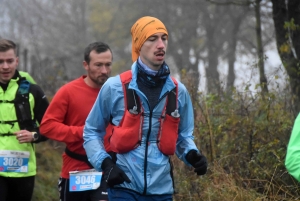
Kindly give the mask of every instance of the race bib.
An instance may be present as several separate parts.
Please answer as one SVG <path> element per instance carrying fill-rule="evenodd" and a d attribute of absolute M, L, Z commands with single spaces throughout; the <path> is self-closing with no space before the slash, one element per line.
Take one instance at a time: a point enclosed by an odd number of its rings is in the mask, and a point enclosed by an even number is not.
<path fill-rule="evenodd" d="M 30 154 L 30 152 L 28 151 L 24 151 L 6 150 L 0 150 L 0 172 L 20 172 L 24 173 L 28 172 L 28 165 Z"/>
<path fill-rule="evenodd" d="M 70 176 L 69 181 L 70 181 L 69 186 L 69 191 L 82 191 L 93 190 L 99 188 L 101 181 L 102 176 L 102 172 L 99 172 L 94 169 L 88 169 L 90 170 L 76 171 L 71 171 L 69 172 Z"/>

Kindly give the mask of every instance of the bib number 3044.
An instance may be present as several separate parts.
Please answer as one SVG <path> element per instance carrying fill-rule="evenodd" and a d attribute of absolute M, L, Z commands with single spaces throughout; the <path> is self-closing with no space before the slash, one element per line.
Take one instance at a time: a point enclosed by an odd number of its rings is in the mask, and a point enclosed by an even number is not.
<path fill-rule="evenodd" d="M 91 170 L 77 171 L 73 171 L 69 172 L 70 176 L 70 180 L 69 191 L 81 191 L 92 190 L 97 189 L 100 185 L 102 176 L 102 172 L 99 172 L 94 169 L 89 169 Z"/>

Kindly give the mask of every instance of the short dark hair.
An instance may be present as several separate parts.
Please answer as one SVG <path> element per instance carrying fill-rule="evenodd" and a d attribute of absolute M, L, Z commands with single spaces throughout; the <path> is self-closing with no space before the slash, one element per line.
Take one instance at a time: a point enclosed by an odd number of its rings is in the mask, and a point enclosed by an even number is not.
<path fill-rule="evenodd" d="M 110 48 L 106 43 L 100 42 L 95 42 L 90 44 L 85 48 L 84 55 L 84 61 L 86 61 L 89 65 L 90 59 L 90 53 L 94 50 L 98 53 L 106 52 L 108 50 L 112 53 L 111 49 Z"/>
<path fill-rule="evenodd" d="M 17 46 L 13 41 L 5 39 L 0 39 L 0 52 L 5 52 L 11 49 L 13 49 L 16 55 L 17 53 Z"/>

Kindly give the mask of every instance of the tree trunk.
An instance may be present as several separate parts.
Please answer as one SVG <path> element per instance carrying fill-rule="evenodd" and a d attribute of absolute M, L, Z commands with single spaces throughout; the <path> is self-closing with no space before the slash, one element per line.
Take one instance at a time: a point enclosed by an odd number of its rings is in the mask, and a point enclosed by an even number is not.
<path fill-rule="evenodd" d="M 262 95 L 263 95 L 268 92 L 267 83 L 267 79 L 265 75 L 264 64 L 264 54 L 262 42 L 261 25 L 260 5 L 261 0 L 256 0 L 255 10 L 256 22 L 256 31 L 257 47 L 258 65 L 260 78 L 260 82 Z"/>
<path fill-rule="evenodd" d="M 216 46 L 214 38 L 214 31 L 217 30 L 213 27 L 212 26 L 214 25 L 208 25 L 206 30 L 207 32 L 207 38 L 208 58 L 208 64 L 207 68 L 205 68 L 207 80 L 207 89 L 208 93 L 213 93 L 220 94 L 221 90 L 219 78 L 219 73 L 217 69 L 218 64 L 218 60 L 215 58 L 219 56 L 218 49 Z"/>
<path fill-rule="evenodd" d="M 228 71 L 226 91 L 229 92 L 233 90 L 235 78 L 234 68 L 234 64 L 236 60 L 236 55 L 237 37 L 239 29 L 240 26 L 243 19 L 245 19 L 242 17 L 246 14 L 244 13 L 242 13 L 243 16 L 240 15 L 236 17 L 231 17 L 233 26 L 233 27 L 230 31 L 231 34 L 230 35 L 228 41 L 229 50 L 227 58 L 228 58 Z"/>
<path fill-rule="evenodd" d="M 300 24 L 300 10 L 299 12 L 300 0 L 289 0 L 287 6 L 285 1 L 279 0 L 272 0 L 273 6 L 273 18 L 275 27 L 277 48 L 279 54 L 283 64 L 290 78 L 290 86 L 293 99 L 294 107 L 294 113 L 295 117 L 299 112 L 300 108 L 300 73 L 299 60 L 296 55 L 300 55 L 299 45 L 300 43 L 299 22 Z M 298 27 L 294 31 L 293 29 L 292 18 Z M 284 27 L 286 22 L 289 22 L 289 28 Z"/>

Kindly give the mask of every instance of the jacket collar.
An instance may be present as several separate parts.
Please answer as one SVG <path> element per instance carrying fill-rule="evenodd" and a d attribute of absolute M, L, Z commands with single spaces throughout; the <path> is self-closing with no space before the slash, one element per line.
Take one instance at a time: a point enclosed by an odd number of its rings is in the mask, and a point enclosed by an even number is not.
<path fill-rule="evenodd" d="M 132 89 L 136 90 L 137 91 L 141 91 L 138 89 L 137 82 L 137 77 L 138 69 L 137 62 L 134 62 L 131 67 L 132 73 L 132 79 L 130 83 L 129 84 L 129 88 Z M 165 83 L 162 89 L 161 95 L 162 95 L 168 92 L 173 90 L 176 86 L 173 81 L 170 75 L 168 75 Z"/>

